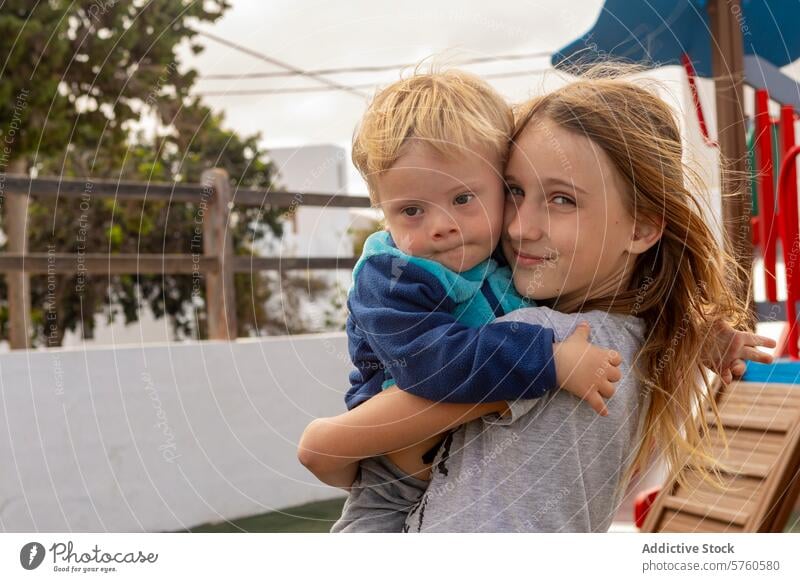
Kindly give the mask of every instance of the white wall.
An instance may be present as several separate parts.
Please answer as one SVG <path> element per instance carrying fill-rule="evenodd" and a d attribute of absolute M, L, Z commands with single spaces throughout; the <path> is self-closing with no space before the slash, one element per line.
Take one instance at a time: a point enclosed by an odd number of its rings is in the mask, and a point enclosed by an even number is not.
<path fill-rule="evenodd" d="M 345 492 L 321 484 L 296 460 L 296 444 L 304 427 L 312 418 L 342 413 L 350 368 L 345 334 L 338 333 L 225 342 L 199 342 L 128 347 L 23 351 L 0 355 L 0 531 L 155 531 L 176 530 L 207 522 L 257 514 L 306 502 L 340 496 Z"/>

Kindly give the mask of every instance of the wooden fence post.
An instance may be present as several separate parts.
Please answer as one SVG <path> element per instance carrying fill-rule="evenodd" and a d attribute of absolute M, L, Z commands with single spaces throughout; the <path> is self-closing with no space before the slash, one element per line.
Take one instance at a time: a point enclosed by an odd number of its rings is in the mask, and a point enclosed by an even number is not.
<path fill-rule="evenodd" d="M 750 296 L 750 306 L 751 320 L 748 327 L 754 331 L 756 319 L 753 297 L 749 293 L 752 283 L 752 248 L 750 225 L 751 194 L 749 190 L 750 182 L 746 177 L 747 173 L 746 118 L 744 108 L 744 71 L 743 34 L 739 18 L 742 13 L 741 0 L 711 0 L 707 5 L 710 23 L 712 71 L 715 81 L 716 110 L 720 159 L 720 189 L 722 197 L 722 221 L 728 235 L 729 252 L 743 269 L 744 273 L 734 272 L 736 294 L 740 297 Z"/>
<path fill-rule="evenodd" d="M 208 339 L 234 340 L 237 336 L 236 304 L 233 263 L 234 253 L 232 236 L 228 227 L 232 198 L 231 186 L 228 173 L 222 168 L 212 168 L 202 173 L 203 196 L 199 207 L 202 212 L 204 256 L 215 257 L 218 262 L 218 269 L 213 272 L 206 272 L 206 302 L 208 322 Z"/>
<path fill-rule="evenodd" d="M 30 336 L 28 322 L 31 316 L 30 285 L 30 275 L 23 270 L 5 273 L 8 296 L 9 324 L 9 343 L 11 349 L 28 349 L 30 345 Z M 29 201 L 28 194 L 12 193 L 6 193 L 6 209 L 4 222 L 7 239 L 7 253 L 26 254 L 28 249 L 26 231 L 26 224 Z M 17 169 L 13 161 L 9 166 L 11 172 L 19 171 L 19 166 L 24 167 L 24 161 L 18 160 Z"/>

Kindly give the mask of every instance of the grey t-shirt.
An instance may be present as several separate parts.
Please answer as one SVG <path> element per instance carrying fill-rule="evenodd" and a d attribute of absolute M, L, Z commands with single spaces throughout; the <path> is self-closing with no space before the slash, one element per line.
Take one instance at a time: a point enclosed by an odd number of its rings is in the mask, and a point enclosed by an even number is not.
<path fill-rule="evenodd" d="M 608 400 L 609 416 L 601 417 L 587 404 L 564 390 L 554 389 L 539 399 L 510 401 L 510 415 L 491 414 L 461 426 L 447 436 L 434 460 L 431 482 L 426 492 L 409 514 L 404 532 L 607 532 L 624 493 L 623 474 L 635 454 L 649 400 L 631 370 L 644 339 L 644 322 L 637 317 L 596 311 L 574 314 L 559 313 L 543 306 L 518 310 L 496 320 L 525 322 L 552 328 L 558 341 L 565 339 L 582 319 L 591 323 L 591 343 L 618 350 L 624 360 L 621 369 L 623 375 L 612 398 Z"/>

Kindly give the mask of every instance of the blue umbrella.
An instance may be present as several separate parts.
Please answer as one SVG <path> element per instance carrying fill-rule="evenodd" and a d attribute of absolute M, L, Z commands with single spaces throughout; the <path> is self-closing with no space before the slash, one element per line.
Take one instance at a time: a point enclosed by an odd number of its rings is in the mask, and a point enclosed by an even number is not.
<path fill-rule="evenodd" d="M 711 55 L 711 33 L 706 0 L 606 0 L 597 22 L 587 33 L 553 55 L 552 62 L 554 66 L 582 64 L 609 58 L 642 62 L 652 66 L 680 64 L 681 54 L 688 53 L 699 76 L 712 76 Z M 742 0 L 741 9 L 735 16 L 742 35 L 744 53 L 755 55 L 779 68 L 800 58 L 800 3 L 794 0 Z"/>

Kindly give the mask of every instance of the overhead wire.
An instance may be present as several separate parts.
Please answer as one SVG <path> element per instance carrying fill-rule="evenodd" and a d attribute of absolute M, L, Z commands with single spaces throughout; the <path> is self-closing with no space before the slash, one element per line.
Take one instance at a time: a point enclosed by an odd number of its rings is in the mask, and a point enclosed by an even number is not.
<path fill-rule="evenodd" d="M 325 78 L 318 73 L 306 71 L 283 61 L 246 47 L 229 40 L 205 31 L 197 30 L 195 32 L 200 35 L 228 47 L 268 63 L 285 69 L 297 75 L 303 76 L 314 80 L 333 89 L 350 93 L 366 99 L 367 95 L 356 90 Z"/>
<path fill-rule="evenodd" d="M 231 80 L 265 78 L 279 78 L 310 74 L 325 75 L 353 73 L 364 73 L 383 72 L 403 69 L 415 66 L 416 63 L 406 63 L 404 64 L 355 66 L 311 70 L 307 70 L 302 73 L 287 71 L 254 72 L 246 73 L 228 73 L 212 74 L 200 76 L 197 80 Z M 458 65 L 480 64 L 501 61 L 508 61 L 547 57 L 552 53 L 539 51 L 530 53 L 486 56 L 459 60 Z"/>
<path fill-rule="evenodd" d="M 261 72 L 257 73 L 207 75 L 200 78 L 207 80 L 231 80 L 249 78 L 278 78 L 299 76 L 311 79 L 324 86 L 270 88 L 258 89 L 241 89 L 213 91 L 200 91 L 194 94 L 201 96 L 241 96 L 295 94 L 335 91 L 342 91 L 364 98 L 369 97 L 363 90 L 373 89 L 381 83 L 365 83 L 353 85 L 342 84 L 326 78 L 325 75 L 352 73 L 367 73 L 397 70 L 413 66 L 415 64 L 374 65 L 308 70 L 300 68 L 283 61 L 206 31 L 196 30 L 197 34 L 223 45 L 283 69 L 284 71 Z M 530 53 L 495 55 L 459 60 L 458 65 L 464 65 L 547 57 L 551 54 L 539 51 Z M 481 75 L 484 79 L 509 78 L 542 73 L 550 69 L 525 70 Z"/>
<path fill-rule="evenodd" d="M 194 94 L 205 97 L 228 96 L 278 95 L 283 94 L 306 93 L 327 92 L 337 90 L 331 87 L 290 87 L 286 88 L 242 89 L 208 91 L 199 91 Z M 527 76 L 544 73 L 553 69 L 549 68 L 538 69 L 522 71 L 517 71 L 480 75 L 485 79 L 492 79 L 509 78 Z M 346 87 L 354 90 L 373 89 L 381 84 L 379 83 L 363 83 L 365 84 L 350 85 Z"/>

